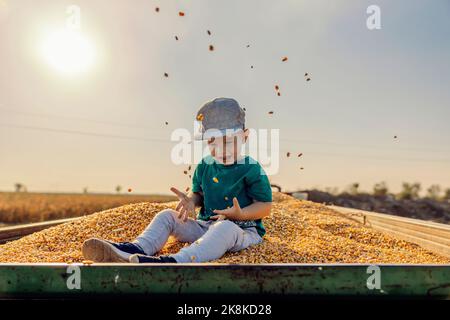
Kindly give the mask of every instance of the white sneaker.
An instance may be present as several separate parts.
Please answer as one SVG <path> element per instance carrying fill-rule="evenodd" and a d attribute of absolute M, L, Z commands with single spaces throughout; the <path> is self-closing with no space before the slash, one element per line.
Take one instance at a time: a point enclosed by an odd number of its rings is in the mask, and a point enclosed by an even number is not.
<path fill-rule="evenodd" d="M 121 244 L 122 243 L 115 244 L 111 242 L 104 240 L 96 238 L 92 238 L 87 240 L 83 243 L 82 250 L 83 255 L 86 259 L 91 260 L 95 262 L 129 262 L 129 257 L 136 252 L 131 253 L 118 249 L 122 246 L 125 251 L 127 249 L 127 245 Z"/>

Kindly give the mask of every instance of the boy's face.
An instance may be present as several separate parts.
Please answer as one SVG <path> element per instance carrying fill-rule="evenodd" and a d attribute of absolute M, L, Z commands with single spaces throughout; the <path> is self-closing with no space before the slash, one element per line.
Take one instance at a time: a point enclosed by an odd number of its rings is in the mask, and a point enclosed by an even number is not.
<path fill-rule="evenodd" d="M 241 149 L 242 145 L 246 142 L 248 129 L 235 135 L 231 136 L 227 136 L 214 138 L 210 138 L 208 141 L 208 146 L 210 150 L 211 156 L 217 161 L 225 165 L 230 165 L 234 163 L 239 160 L 241 153 Z"/>

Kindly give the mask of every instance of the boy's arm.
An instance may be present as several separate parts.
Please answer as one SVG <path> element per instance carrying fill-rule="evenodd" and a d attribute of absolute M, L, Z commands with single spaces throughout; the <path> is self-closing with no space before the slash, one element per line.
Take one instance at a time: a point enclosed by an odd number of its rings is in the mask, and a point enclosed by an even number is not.
<path fill-rule="evenodd" d="M 242 209 L 241 208 L 242 212 L 241 219 L 235 219 L 238 220 L 254 220 L 261 219 L 265 217 L 270 216 L 272 204 L 272 202 L 261 202 L 257 201 L 252 204 Z"/>
<path fill-rule="evenodd" d="M 203 204 L 203 193 L 201 192 L 192 192 L 189 196 L 189 197 L 192 201 L 197 209 L 198 206 L 199 207 L 201 207 Z"/>
<path fill-rule="evenodd" d="M 271 202 L 262 202 L 256 201 L 252 204 L 244 208 L 241 208 L 238 202 L 237 198 L 233 198 L 233 207 L 222 210 L 214 210 L 213 212 L 219 215 L 225 216 L 229 219 L 234 220 L 258 220 L 270 215 L 272 204 Z M 216 216 L 212 216 L 211 219 L 215 219 Z"/>

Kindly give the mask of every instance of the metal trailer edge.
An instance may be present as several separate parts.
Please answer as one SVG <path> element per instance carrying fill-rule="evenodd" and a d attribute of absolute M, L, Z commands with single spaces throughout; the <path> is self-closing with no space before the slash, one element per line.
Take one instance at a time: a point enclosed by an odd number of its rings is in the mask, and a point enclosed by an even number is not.
<path fill-rule="evenodd" d="M 355 264 L 195 264 L 55 264 L 24 264 L 0 264 L 0 298 L 5 299 L 41 298 L 100 298 L 125 296 L 154 297 L 164 295 L 251 295 L 262 296 L 266 295 L 285 296 L 366 297 L 388 298 L 393 297 L 450 298 L 450 265 L 395 265 L 383 264 L 377 265 Z"/>

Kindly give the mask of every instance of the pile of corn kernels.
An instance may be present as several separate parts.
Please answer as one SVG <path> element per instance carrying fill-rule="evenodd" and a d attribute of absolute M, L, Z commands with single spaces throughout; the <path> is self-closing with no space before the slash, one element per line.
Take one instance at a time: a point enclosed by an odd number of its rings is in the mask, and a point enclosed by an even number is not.
<path fill-rule="evenodd" d="M 262 243 L 235 253 L 227 253 L 220 259 L 212 262 L 223 263 L 419 263 L 450 263 L 450 259 L 445 258 L 423 249 L 417 245 L 400 240 L 362 225 L 320 204 L 298 200 L 279 193 L 274 195 L 274 202 L 271 217 L 263 219 L 267 232 Z M 104 211 L 80 218 L 74 221 L 44 230 L 0 246 L 0 262 L 80 262 L 84 260 L 81 251 L 82 242 L 91 237 L 97 237 L 119 242 L 133 240 L 150 222 L 156 213 L 168 207 L 175 208 L 176 202 L 162 204 L 156 203 L 141 203 L 128 205 Z M 171 238 L 159 254 L 175 253 L 186 244 Z"/>

